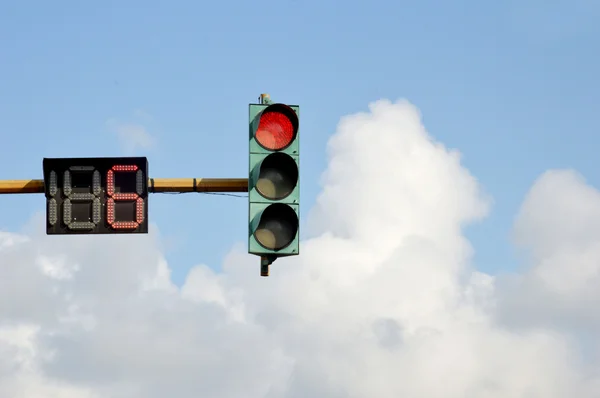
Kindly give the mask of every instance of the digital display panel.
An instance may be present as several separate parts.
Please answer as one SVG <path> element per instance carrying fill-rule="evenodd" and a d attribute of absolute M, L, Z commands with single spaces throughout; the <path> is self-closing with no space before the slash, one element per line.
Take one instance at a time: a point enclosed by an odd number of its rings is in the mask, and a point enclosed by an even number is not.
<path fill-rule="evenodd" d="M 44 158 L 43 163 L 45 193 L 47 205 L 46 218 L 48 235 L 61 234 L 105 234 L 128 233 L 148 233 L 148 162 L 146 157 L 115 157 L 113 158 Z"/>

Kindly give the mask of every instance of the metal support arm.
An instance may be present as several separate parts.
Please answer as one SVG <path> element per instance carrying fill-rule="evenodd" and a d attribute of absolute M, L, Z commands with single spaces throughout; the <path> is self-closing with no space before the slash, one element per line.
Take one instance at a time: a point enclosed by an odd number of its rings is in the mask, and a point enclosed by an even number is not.
<path fill-rule="evenodd" d="M 248 179 L 244 178 L 173 178 L 175 179 L 149 178 L 148 185 L 149 192 L 177 192 L 181 193 L 192 192 L 248 192 Z M 21 194 L 44 193 L 44 180 L 0 180 L 0 194 Z"/>

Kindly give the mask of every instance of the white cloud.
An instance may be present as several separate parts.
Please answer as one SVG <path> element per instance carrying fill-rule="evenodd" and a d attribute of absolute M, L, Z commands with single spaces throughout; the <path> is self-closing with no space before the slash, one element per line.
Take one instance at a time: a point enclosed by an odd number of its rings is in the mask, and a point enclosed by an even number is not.
<path fill-rule="evenodd" d="M 583 330 L 599 332 L 594 305 L 598 296 L 590 284 L 597 276 L 600 203 L 599 193 L 570 172 L 549 172 L 536 183 L 526 199 L 515 227 L 516 242 L 531 250 L 531 267 L 514 277 L 500 280 L 470 267 L 471 248 L 460 227 L 486 215 L 490 199 L 480 192 L 477 182 L 460 163 L 459 156 L 428 137 L 412 104 L 381 101 L 371 104 L 369 113 L 344 117 L 329 145 L 329 165 L 323 179 L 323 190 L 308 220 L 312 238 L 303 242 L 301 256 L 277 261 L 268 280 L 259 276 L 257 259 L 246 254 L 244 246 L 236 247 L 224 261 L 222 274 L 200 265 L 192 270 L 181 289 L 170 283 L 168 268 L 158 248 L 156 230 L 147 236 L 47 237 L 38 228 L 26 237 L 0 233 L 0 396 L 21 397 L 223 397 L 304 397 L 552 398 L 600 396 L 597 343 L 584 337 Z"/>
<path fill-rule="evenodd" d="M 548 327 L 566 329 L 576 334 L 587 333 L 594 335 L 600 333 L 600 313 L 594 310 L 600 303 L 600 217 L 600 192 L 586 183 L 582 176 L 571 170 L 552 170 L 545 173 L 536 181 L 523 204 L 515 224 L 515 241 L 523 250 L 529 266 L 525 274 L 511 276 L 503 281 L 502 310 L 503 320 L 519 324 L 525 323 Z"/>
<path fill-rule="evenodd" d="M 147 129 L 144 125 L 137 123 L 127 123 L 121 122 L 115 119 L 111 119 L 106 122 L 107 127 L 116 135 L 122 151 L 127 155 L 133 155 L 138 149 L 145 150 L 152 149 L 156 143 L 156 138 Z M 148 116 L 143 116 L 142 111 L 136 111 L 135 115 L 139 118 L 148 119 Z"/>

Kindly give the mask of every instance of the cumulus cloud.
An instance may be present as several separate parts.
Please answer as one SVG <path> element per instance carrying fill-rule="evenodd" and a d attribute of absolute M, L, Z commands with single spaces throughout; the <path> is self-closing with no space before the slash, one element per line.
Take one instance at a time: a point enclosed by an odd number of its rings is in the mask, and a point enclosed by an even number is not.
<path fill-rule="evenodd" d="M 550 170 L 542 175 L 535 183 L 526 197 L 515 223 L 514 239 L 528 265 L 527 273 L 510 276 L 501 281 L 503 286 L 501 299 L 503 320 L 517 325 L 535 323 L 539 326 L 566 329 L 577 334 L 597 335 L 600 331 L 600 312 L 592 310 L 600 304 L 600 216 L 600 192 L 587 184 L 582 176 L 571 170 Z"/>
<path fill-rule="evenodd" d="M 406 102 L 379 101 L 371 104 L 368 112 L 344 117 L 329 144 L 329 157 L 322 190 L 308 220 L 310 238 L 303 242 L 301 256 L 275 262 L 271 278 L 259 278 L 256 260 L 237 245 L 224 260 L 221 273 L 202 265 L 193 268 L 181 288 L 171 283 L 168 265 L 160 252 L 160 238 L 155 227 L 148 236 L 46 237 L 37 218 L 27 236 L 4 233 L 0 238 L 0 396 L 17 397 L 223 397 L 441 398 L 600 397 L 597 346 L 581 332 L 594 327 L 596 294 L 593 288 L 599 258 L 596 216 L 600 216 L 600 194 L 572 172 L 558 171 L 543 175 L 526 198 L 515 225 L 515 240 L 528 254 L 529 266 L 517 275 L 500 279 L 477 271 L 471 264 L 472 249 L 461 229 L 486 215 L 490 201 L 469 171 L 460 164 L 460 155 L 429 137 L 414 106 Z M 572 311 L 579 314 L 576 320 L 564 316 Z"/>

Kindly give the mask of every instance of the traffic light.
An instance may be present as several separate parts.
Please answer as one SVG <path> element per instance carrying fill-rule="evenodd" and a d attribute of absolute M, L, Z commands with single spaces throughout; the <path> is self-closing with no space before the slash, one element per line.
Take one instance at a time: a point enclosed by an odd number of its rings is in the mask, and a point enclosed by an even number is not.
<path fill-rule="evenodd" d="M 249 131 L 250 135 L 248 192 L 249 198 L 249 253 L 261 256 L 269 264 L 278 257 L 299 255 L 299 107 L 267 101 L 265 103 L 249 105 Z"/>
<path fill-rule="evenodd" d="M 119 158 L 43 158 L 44 187 L 47 205 L 47 235 L 86 234 L 148 233 L 148 162 L 146 157 L 123 157 Z"/>

